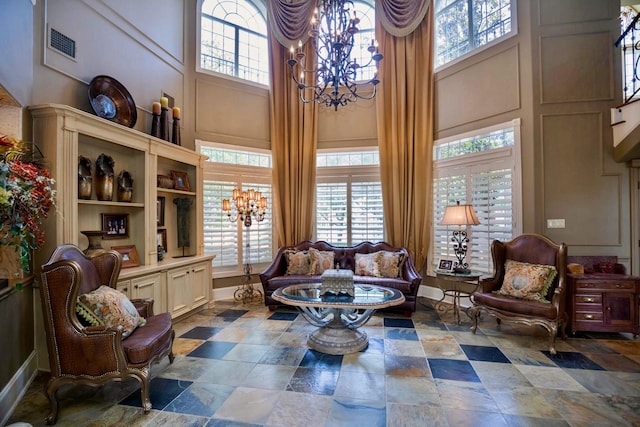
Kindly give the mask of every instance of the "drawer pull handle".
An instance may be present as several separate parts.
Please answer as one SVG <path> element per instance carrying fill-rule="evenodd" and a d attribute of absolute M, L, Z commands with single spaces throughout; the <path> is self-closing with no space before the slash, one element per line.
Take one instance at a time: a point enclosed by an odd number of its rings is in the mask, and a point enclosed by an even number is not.
<path fill-rule="evenodd" d="M 595 298 L 591 297 L 586 297 L 588 298 L 584 298 L 584 301 L 590 303 L 595 301 Z"/>
<path fill-rule="evenodd" d="M 588 314 L 584 315 L 585 320 L 586 319 L 591 320 L 595 317 L 591 314 Z"/>

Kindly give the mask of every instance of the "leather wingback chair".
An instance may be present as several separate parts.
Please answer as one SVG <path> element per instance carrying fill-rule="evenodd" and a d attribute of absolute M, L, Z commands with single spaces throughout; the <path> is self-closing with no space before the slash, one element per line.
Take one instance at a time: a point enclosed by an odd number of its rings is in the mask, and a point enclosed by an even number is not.
<path fill-rule="evenodd" d="M 556 355 L 555 338 L 559 330 L 564 340 L 567 320 L 567 315 L 565 311 L 565 304 L 567 265 L 567 246 L 563 243 L 558 245 L 546 237 L 538 234 L 523 234 L 508 242 L 492 241 L 491 252 L 494 264 L 494 277 L 481 280 L 481 289 L 473 294 L 473 306 L 467 311 L 473 322 L 472 333 L 477 331 L 478 319 L 482 311 L 496 317 L 499 324 L 501 321 L 521 324 L 543 326 L 549 333 L 549 352 Z M 505 275 L 505 263 L 507 259 L 532 264 L 550 265 L 555 266 L 557 273 L 546 294 L 545 298 L 548 302 L 524 300 L 495 292 L 501 288 Z"/>
<path fill-rule="evenodd" d="M 77 296 L 89 292 L 103 285 L 115 288 L 122 262 L 120 254 L 112 250 L 101 250 L 88 257 L 76 246 L 67 244 L 57 247 L 46 264 L 42 266 L 42 281 L 40 291 L 47 341 L 51 374 L 44 391 L 50 403 L 50 412 L 46 419 L 47 424 L 56 424 L 58 412 L 56 392 L 59 387 L 67 383 L 97 386 L 113 380 L 119 381 L 133 377 L 141 383 L 142 404 L 145 414 L 152 408 L 149 396 L 150 364 L 167 355 L 171 364 L 174 358 L 172 347 L 175 333 L 169 313 L 153 314 L 153 300 L 131 300 L 139 314 L 146 319 L 146 325 L 138 327 L 124 339 L 122 330 L 114 327 L 83 325 L 76 314 Z"/>

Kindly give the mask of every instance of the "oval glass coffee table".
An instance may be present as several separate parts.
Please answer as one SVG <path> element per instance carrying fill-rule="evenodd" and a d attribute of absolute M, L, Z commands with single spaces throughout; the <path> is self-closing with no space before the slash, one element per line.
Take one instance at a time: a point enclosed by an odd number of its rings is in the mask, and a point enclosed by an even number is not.
<path fill-rule="evenodd" d="M 319 328 L 309 335 L 307 343 L 310 348 L 323 353 L 338 355 L 358 352 L 366 348 L 369 342 L 367 334 L 358 328 L 366 323 L 376 310 L 402 304 L 405 300 L 404 295 L 399 290 L 377 286 L 360 285 L 356 284 L 354 290 L 354 297 L 347 295 L 320 294 L 320 283 L 293 285 L 277 289 L 272 296 L 275 300 L 287 305 L 294 306 L 298 309 L 309 323 Z"/>

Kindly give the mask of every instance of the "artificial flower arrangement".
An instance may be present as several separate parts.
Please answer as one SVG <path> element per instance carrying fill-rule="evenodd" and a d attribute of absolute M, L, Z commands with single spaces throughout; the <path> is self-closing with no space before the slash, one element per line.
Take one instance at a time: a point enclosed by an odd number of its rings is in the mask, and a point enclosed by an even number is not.
<path fill-rule="evenodd" d="M 26 272 L 30 271 L 31 251 L 40 248 L 44 243 L 45 234 L 41 226 L 49 211 L 55 205 L 55 191 L 53 187 L 55 182 L 45 168 L 28 158 L 33 158 L 32 154 L 25 143 L 4 135 L 0 135 L 0 246 L 8 245 L 13 247 L 19 255 L 21 268 Z"/>

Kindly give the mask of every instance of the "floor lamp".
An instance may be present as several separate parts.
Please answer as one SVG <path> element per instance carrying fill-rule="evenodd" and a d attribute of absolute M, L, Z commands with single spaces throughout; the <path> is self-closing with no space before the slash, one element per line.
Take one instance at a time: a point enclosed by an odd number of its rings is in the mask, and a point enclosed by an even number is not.
<path fill-rule="evenodd" d="M 227 215 L 231 222 L 240 221 L 244 227 L 245 231 L 245 250 L 243 253 L 244 261 L 244 276 L 242 285 L 239 286 L 234 293 L 234 299 L 244 303 L 261 301 L 263 297 L 262 291 L 254 287 L 251 281 L 252 266 L 250 260 L 250 228 L 254 220 L 260 222 L 264 220 L 264 215 L 267 208 L 267 198 L 262 196 L 261 192 L 250 189 L 246 191 L 242 191 L 238 189 L 234 189 L 232 193 L 232 200 L 224 199 L 222 203 L 222 209 Z"/>
<path fill-rule="evenodd" d="M 453 243 L 454 252 L 458 260 L 454 264 L 453 272 L 459 274 L 469 274 L 468 264 L 465 260 L 467 249 L 467 245 L 469 241 L 466 230 L 462 230 L 462 226 L 476 225 L 480 224 L 472 205 L 468 204 L 461 205 L 457 201 L 455 205 L 450 205 L 445 208 L 445 212 L 440 225 L 457 225 L 458 229 L 454 231 L 451 240 Z"/>

